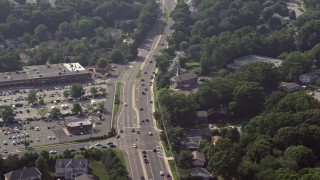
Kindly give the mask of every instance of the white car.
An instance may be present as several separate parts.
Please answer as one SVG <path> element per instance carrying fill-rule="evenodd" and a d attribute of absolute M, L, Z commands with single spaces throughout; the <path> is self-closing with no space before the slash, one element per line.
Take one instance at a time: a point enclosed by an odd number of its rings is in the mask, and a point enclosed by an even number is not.
<path fill-rule="evenodd" d="M 56 139 L 56 137 L 54 136 L 52 136 L 52 139 Z"/>
<path fill-rule="evenodd" d="M 166 174 L 162 171 L 160 171 L 160 175 L 163 176 Z"/>
<path fill-rule="evenodd" d="M 128 105 L 125 101 L 124 106 L 128 106 Z"/>
<path fill-rule="evenodd" d="M 49 138 L 47 139 L 52 140 L 52 137 L 50 136 L 47 137 Z"/>
<path fill-rule="evenodd" d="M 97 143 L 94 145 L 98 147 L 99 146 L 103 146 L 99 143 Z"/>
<path fill-rule="evenodd" d="M 152 132 L 147 133 L 151 136 L 152 136 Z"/>
<path fill-rule="evenodd" d="M 93 146 L 89 146 L 89 149 L 95 149 L 95 147 Z"/>
<path fill-rule="evenodd" d="M 38 141 L 40 141 L 40 139 L 38 138 L 35 139 Z"/>
<path fill-rule="evenodd" d="M 58 152 L 56 151 L 53 150 L 49 151 L 49 154 L 56 154 Z"/>
<path fill-rule="evenodd" d="M 16 139 L 15 135 L 14 137 L 13 135 L 12 139 Z"/>
<path fill-rule="evenodd" d="M 3 143 L 4 145 L 8 145 L 8 142 L 7 141 L 3 141 Z"/>
<path fill-rule="evenodd" d="M 16 141 L 12 141 L 12 145 L 16 145 L 17 144 Z"/>
<path fill-rule="evenodd" d="M 134 146 L 132 147 L 137 148 L 137 145 L 135 144 L 132 145 Z"/>

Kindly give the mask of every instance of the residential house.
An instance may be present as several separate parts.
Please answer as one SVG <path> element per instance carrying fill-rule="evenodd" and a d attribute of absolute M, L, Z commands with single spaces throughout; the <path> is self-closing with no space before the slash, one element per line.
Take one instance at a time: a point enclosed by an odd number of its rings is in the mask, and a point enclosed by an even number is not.
<path fill-rule="evenodd" d="M 177 75 L 174 77 L 170 79 L 170 86 L 174 88 L 186 88 L 193 85 L 196 85 L 198 81 L 198 78 L 196 74 L 192 72 L 188 73 L 186 73 L 181 75 Z"/>
<path fill-rule="evenodd" d="M 214 145 L 221 139 L 223 138 L 220 136 L 215 135 L 217 136 L 212 136 L 211 138 Z"/>
<path fill-rule="evenodd" d="M 75 180 L 96 180 L 96 179 L 93 175 L 89 174 L 85 174 L 81 175 L 75 178 Z"/>
<path fill-rule="evenodd" d="M 296 91 L 300 89 L 300 85 L 296 83 L 292 83 L 282 82 L 280 85 L 279 89 L 285 92 L 292 92 Z"/>
<path fill-rule="evenodd" d="M 316 83 L 319 79 L 319 75 L 317 73 L 313 72 L 310 72 L 300 75 L 299 79 L 301 83 L 306 84 L 311 84 Z"/>
<path fill-rule="evenodd" d="M 198 111 L 197 114 L 196 122 L 205 124 L 208 123 L 208 115 L 207 111 Z"/>
<path fill-rule="evenodd" d="M 55 167 L 55 171 L 56 177 L 63 177 L 68 180 L 73 180 L 80 175 L 88 173 L 88 160 L 86 159 L 57 159 L 56 162 Z"/>
<path fill-rule="evenodd" d="M 194 136 L 190 137 L 186 137 L 181 139 L 180 142 L 182 147 L 187 149 L 190 150 L 199 150 L 200 146 L 203 141 L 202 137 L 200 136 Z"/>
<path fill-rule="evenodd" d="M 279 67 L 282 63 L 282 60 L 269 57 L 260 56 L 254 55 L 249 55 L 240 58 L 234 59 L 234 62 L 227 65 L 226 65 L 228 69 L 233 70 L 237 70 L 241 68 L 243 66 L 247 64 L 261 62 L 270 63 L 274 65 L 275 67 Z"/>
<path fill-rule="evenodd" d="M 192 153 L 193 157 L 193 163 L 192 161 L 193 166 L 199 167 L 203 167 L 204 165 L 206 160 L 205 159 L 205 154 L 201 152 L 197 151 L 193 151 Z"/>
<path fill-rule="evenodd" d="M 4 173 L 5 180 L 41 180 L 41 177 L 42 175 L 38 169 L 34 167 L 29 167 L 31 168 L 27 168 L 16 170 L 14 170 L 5 174 Z"/>
<path fill-rule="evenodd" d="M 191 176 L 198 177 L 202 177 L 202 179 L 207 180 L 211 178 L 212 178 L 212 174 L 211 174 L 206 170 L 208 169 L 197 167 L 196 168 L 192 168 L 190 171 Z"/>

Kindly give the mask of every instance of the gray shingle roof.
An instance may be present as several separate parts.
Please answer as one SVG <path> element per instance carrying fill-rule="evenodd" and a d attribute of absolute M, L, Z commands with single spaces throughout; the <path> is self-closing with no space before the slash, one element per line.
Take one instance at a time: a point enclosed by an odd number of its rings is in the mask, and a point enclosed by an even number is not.
<path fill-rule="evenodd" d="M 88 160 L 86 159 L 57 159 L 56 161 L 55 168 L 87 168 L 88 164 Z"/>
<path fill-rule="evenodd" d="M 31 168 L 26 168 L 18 170 L 15 170 L 5 174 L 3 175 L 9 180 L 15 180 L 26 179 L 37 176 L 42 175 L 38 169 L 34 167 L 29 167 Z"/>

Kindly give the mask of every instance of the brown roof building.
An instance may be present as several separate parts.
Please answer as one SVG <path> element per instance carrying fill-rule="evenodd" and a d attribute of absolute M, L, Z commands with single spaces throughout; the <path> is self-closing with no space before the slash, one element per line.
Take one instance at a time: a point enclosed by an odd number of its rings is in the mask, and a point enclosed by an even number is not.
<path fill-rule="evenodd" d="M 289 92 L 293 92 L 300 89 L 300 85 L 296 83 L 290 83 L 282 82 L 280 85 L 279 89 L 283 90 L 281 91 Z"/>
<path fill-rule="evenodd" d="M 92 132 L 93 126 L 92 122 L 88 119 L 83 120 L 79 119 L 72 119 L 74 120 L 69 120 L 65 121 L 64 125 L 67 130 L 68 130 L 69 134 L 77 135 L 84 134 L 88 134 Z"/>
<path fill-rule="evenodd" d="M 4 87 L 23 86 L 28 86 L 49 85 L 67 83 L 78 82 L 82 82 L 91 79 L 91 73 L 80 65 L 79 63 L 63 63 L 59 64 L 41 65 L 32 66 L 28 66 L 24 67 L 22 71 L 8 72 L 0 73 L 0 88 Z"/>
<path fill-rule="evenodd" d="M 184 88 L 182 87 L 186 88 L 190 86 L 195 85 L 197 84 L 198 78 L 196 74 L 192 72 L 188 73 L 187 73 L 180 75 L 176 76 L 170 79 L 170 86 L 174 87 L 175 88 Z"/>
<path fill-rule="evenodd" d="M 192 164 L 197 167 L 203 167 L 205 163 L 205 154 L 201 152 L 197 151 L 193 151 L 192 153 L 193 157 L 193 161 Z"/>

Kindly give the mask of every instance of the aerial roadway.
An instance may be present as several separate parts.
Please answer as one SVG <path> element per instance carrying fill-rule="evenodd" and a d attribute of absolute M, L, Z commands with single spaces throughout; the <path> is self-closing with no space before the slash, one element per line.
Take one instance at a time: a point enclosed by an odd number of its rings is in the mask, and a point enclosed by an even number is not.
<path fill-rule="evenodd" d="M 116 126 L 120 136 L 116 141 L 117 147 L 127 153 L 129 166 L 128 168 L 132 179 L 150 179 L 154 180 L 161 179 L 168 179 L 167 175 L 170 171 L 166 165 L 164 157 L 165 155 L 160 146 L 160 138 L 153 119 L 153 105 L 152 92 L 155 69 L 154 55 L 159 55 L 161 50 L 167 45 L 166 38 L 172 33 L 169 28 L 172 24 L 172 20 L 169 18 L 167 23 L 168 25 L 161 34 L 163 28 L 164 6 L 169 14 L 174 7 L 175 3 L 171 0 L 164 0 L 159 2 L 159 14 L 157 22 L 148 34 L 145 41 L 142 44 L 138 50 L 138 57 L 136 61 L 130 63 L 122 78 L 122 89 L 120 99 L 122 105 L 121 110 L 117 118 L 117 126 Z M 137 78 L 136 76 L 139 70 L 141 70 L 141 78 Z"/>

